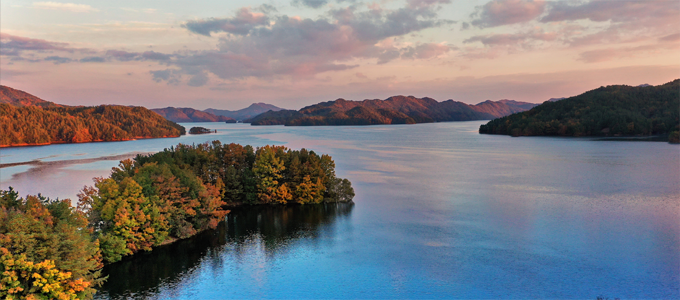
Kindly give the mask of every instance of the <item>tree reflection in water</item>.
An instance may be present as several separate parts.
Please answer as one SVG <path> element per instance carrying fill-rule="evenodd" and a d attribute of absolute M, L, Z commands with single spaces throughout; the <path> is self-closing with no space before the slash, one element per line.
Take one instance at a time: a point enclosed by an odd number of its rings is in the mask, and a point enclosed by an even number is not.
<path fill-rule="evenodd" d="M 108 279 L 95 298 L 106 299 L 152 297 L 158 293 L 161 288 L 181 285 L 184 277 L 198 267 L 200 263 L 208 260 L 208 264 L 218 269 L 223 255 L 233 255 L 238 260 L 241 255 L 252 250 L 253 241 L 262 246 L 267 257 L 275 255 L 296 240 L 304 239 L 313 241 L 320 236 L 322 230 L 340 218 L 350 218 L 354 203 L 328 203 L 314 205 L 264 206 L 243 207 L 232 210 L 228 215 L 225 222 L 221 222 L 215 230 L 207 231 L 190 238 L 178 241 L 172 244 L 155 248 L 153 251 L 141 253 L 105 267 L 103 273 Z"/>

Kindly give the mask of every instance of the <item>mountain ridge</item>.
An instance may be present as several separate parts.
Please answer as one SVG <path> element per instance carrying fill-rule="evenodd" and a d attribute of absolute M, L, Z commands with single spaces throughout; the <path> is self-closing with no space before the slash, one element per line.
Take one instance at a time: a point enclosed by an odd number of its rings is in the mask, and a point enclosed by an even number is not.
<path fill-rule="evenodd" d="M 476 105 L 472 105 L 452 100 L 448 100 L 441 102 L 428 97 L 419 98 L 412 96 L 396 95 L 383 100 L 377 99 L 369 99 L 357 101 L 340 98 L 335 100 L 322 102 L 304 107 L 297 111 L 291 110 L 269 111 L 246 121 L 254 125 L 276 125 L 299 126 L 330 125 L 363 125 L 386 124 L 408 124 L 451 121 L 462 121 L 490 119 L 526 110 L 524 107 L 533 107 L 537 104 L 504 99 L 505 102 L 484 101 Z"/>
<path fill-rule="evenodd" d="M 190 108 L 183 108 L 168 107 L 164 108 L 160 108 L 150 109 L 165 118 L 171 121 L 179 123 L 182 122 L 225 122 L 232 123 L 237 122 L 233 118 L 222 116 L 215 115 L 211 113 Z"/>
<path fill-rule="evenodd" d="M 284 109 L 273 105 L 261 102 L 253 103 L 249 106 L 245 108 L 238 110 L 233 111 L 229 110 L 223 110 L 211 108 L 209 108 L 202 111 L 213 114 L 219 116 L 223 116 L 231 118 L 236 120 L 241 121 L 252 118 L 268 111 L 279 111 Z"/>

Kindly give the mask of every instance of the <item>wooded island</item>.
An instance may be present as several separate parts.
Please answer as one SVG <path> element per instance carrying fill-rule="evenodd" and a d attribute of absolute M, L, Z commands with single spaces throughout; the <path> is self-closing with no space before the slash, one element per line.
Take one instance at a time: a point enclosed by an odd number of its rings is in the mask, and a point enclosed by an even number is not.
<path fill-rule="evenodd" d="M 77 299 L 91 298 L 102 279 L 98 270 L 105 264 L 116 262 L 129 255 L 194 235 L 204 230 L 214 228 L 223 220 L 230 207 L 257 204 L 311 204 L 327 202 L 350 202 L 355 195 L 349 180 L 335 177 L 335 164 L 331 157 L 303 149 L 292 150 L 282 146 L 266 146 L 258 148 L 215 142 L 196 145 L 179 145 L 151 155 L 139 155 L 133 160 L 122 160 L 108 178 L 95 178 L 95 186 L 83 188 L 76 207 L 71 206 L 70 200 L 53 200 L 39 196 L 20 197 L 14 190 L 0 191 L 0 287 L 0 296 L 9 299 L 26 297 L 32 295 L 38 298 Z"/>

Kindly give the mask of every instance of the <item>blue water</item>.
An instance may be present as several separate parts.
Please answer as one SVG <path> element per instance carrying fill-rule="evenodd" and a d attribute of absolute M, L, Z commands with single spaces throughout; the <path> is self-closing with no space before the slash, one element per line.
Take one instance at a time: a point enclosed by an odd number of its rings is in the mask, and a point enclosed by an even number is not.
<path fill-rule="evenodd" d="M 49 197 L 71 198 L 95 176 L 106 176 L 117 161 L 78 161 L 106 156 L 158 151 L 179 143 L 198 143 L 213 140 L 255 145 L 282 144 L 292 148 L 306 148 L 332 155 L 338 176 L 349 178 L 356 192 L 354 207 L 313 209 L 299 207 L 235 210 L 216 231 L 109 266 L 103 271 L 112 276 L 97 297 L 104 298 L 212 299 L 217 298 L 575 298 L 592 299 L 596 297 L 680 299 L 680 147 L 661 142 L 597 141 L 592 139 L 537 137 L 516 138 L 476 134 L 481 122 L 454 122 L 448 123 L 354 127 L 311 127 L 255 126 L 215 123 L 183 124 L 217 129 L 219 133 L 178 138 L 2 149 L 0 163 L 39 160 L 58 162 L 38 167 L 20 166 L 0 169 L 0 187 L 14 186 L 22 195 L 39 192 Z"/>

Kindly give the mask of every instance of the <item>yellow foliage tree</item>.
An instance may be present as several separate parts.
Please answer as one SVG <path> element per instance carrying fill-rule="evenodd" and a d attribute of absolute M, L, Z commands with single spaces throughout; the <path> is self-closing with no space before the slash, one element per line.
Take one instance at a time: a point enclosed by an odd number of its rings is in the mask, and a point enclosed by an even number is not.
<path fill-rule="evenodd" d="M 72 272 L 63 272 L 55 267 L 54 261 L 50 260 L 45 260 L 39 263 L 35 263 L 27 260 L 25 255 L 14 255 L 5 248 L 0 248 L 0 297 L 7 299 L 58 299 L 62 300 L 81 299 L 85 299 L 92 295 L 94 290 L 91 287 L 91 283 L 81 278 L 73 278 Z"/>

